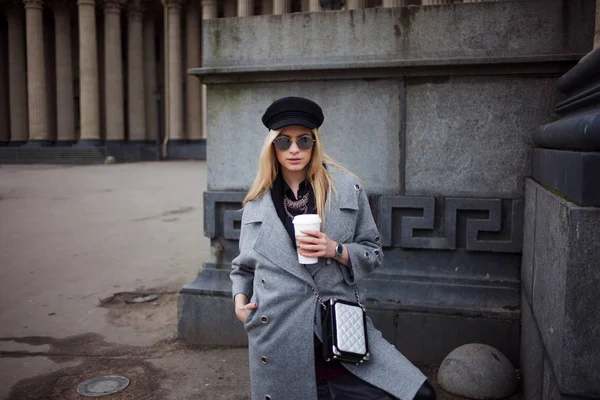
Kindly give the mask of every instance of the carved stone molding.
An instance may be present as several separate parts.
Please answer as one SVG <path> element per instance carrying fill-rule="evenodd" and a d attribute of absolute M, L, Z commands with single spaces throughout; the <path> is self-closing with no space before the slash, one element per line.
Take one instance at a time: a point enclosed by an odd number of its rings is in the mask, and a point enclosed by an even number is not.
<path fill-rule="evenodd" d="M 217 237 L 223 237 L 224 239 L 239 240 L 240 230 L 240 226 L 242 215 L 242 202 L 247 192 L 220 191 L 210 192 L 204 192 L 204 225 L 205 235 L 213 239 Z"/>
<path fill-rule="evenodd" d="M 23 1 L 25 8 L 37 8 L 42 9 L 44 5 L 44 1 L 42 0 L 23 0 Z"/>
<path fill-rule="evenodd" d="M 181 9 L 183 6 L 185 1 L 183 0 L 162 0 L 163 5 L 168 9 Z"/>
<path fill-rule="evenodd" d="M 104 0 L 101 4 L 105 13 L 120 13 L 126 3 L 126 0 Z"/>
<path fill-rule="evenodd" d="M 128 16 L 139 17 L 143 16 L 143 14 L 146 8 L 144 1 L 140 0 L 131 0 L 127 2 L 127 14 Z"/>
<path fill-rule="evenodd" d="M 379 200 L 379 217 L 382 246 L 421 249 L 452 250 L 463 248 L 469 251 L 476 251 L 518 253 L 522 251 L 524 203 L 522 199 L 445 198 L 398 196 L 382 196 Z"/>

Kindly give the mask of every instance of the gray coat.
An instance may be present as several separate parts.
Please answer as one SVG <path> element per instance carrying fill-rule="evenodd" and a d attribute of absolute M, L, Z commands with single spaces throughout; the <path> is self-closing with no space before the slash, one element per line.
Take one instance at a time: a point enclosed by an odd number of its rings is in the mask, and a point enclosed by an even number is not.
<path fill-rule="evenodd" d="M 323 299 L 335 297 L 355 301 L 353 283 L 363 278 L 381 264 L 383 255 L 379 242 L 378 231 L 373 219 L 366 194 L 351 175 L 330 168 L 337 192 L 329 195 L 325 209 L 325 233 L 333 240 L 345 244 L 349 252 L 351 267 L 344 266 L 333 260 L 320 259 L 318 264 L 301 265 L 289 236 L 277 214 L 269 192 L 248 203 L 243 212 L 240 241 L 240 255 L 233 260 L 231 276 L 233 297 L 240 292 L 258 304 L 258 308 L 250 312 L 244 325 L 248 335 L 252 400 L 309 400 L 317 398 L 314 365 L 313 331 L 320 339 L 320 306 L 311 288 L 315 286 Z M 402 400 L 412 400 L 426 377 L 392 345 L 387 342 L 368 318 L 368 328 L 370 360 L 361 365 L 343 364 L 353 374 Z"/>

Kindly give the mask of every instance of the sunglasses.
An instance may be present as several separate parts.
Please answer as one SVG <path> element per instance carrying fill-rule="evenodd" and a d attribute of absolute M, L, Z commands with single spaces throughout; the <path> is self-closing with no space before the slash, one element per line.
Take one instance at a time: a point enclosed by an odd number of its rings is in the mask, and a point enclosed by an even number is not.
<path fill-rule="evenodd" d="M 312 148 L 315 141 L 310 135 L 302 135 L 294 140 L 296 143 L 299 149 L 304 150 L 309 150 Z M 283 151 L 287 150 L 290 148 L 293 141 L 290 137 L 284 136 L 279 136 L 273 140 L 273 144 L 278 150 Z"/>

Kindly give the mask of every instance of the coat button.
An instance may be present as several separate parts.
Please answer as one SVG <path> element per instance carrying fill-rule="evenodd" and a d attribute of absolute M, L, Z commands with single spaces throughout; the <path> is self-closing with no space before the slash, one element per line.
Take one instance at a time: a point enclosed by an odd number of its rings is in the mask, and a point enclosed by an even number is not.
<path fill-rule="evenodd" d="M 371 253 L 367 252 L 366 251 L 365 256 L 367 259 L 370 259 L 370 254 Z"/>
<path fill-rule="evenodd" d="M 380 238 L 381 237 L 377 236 L 376 235 L 375 240 L 378 244 L 380 240 Z"/>
<path fill-rule="evenodd" d="M 261 357 L 261 361 L 263 364 L 267 364 L 268 360 L 267 361 L 267 357 L 263 356 Z"/>
<path fill-rule="evenodd" d="M 271 396 L 270 395 L 266 395 L 265 398 L 265 400 L 271 400 Z"/>
<path fill-rule="evenodd" d="M 261 284 L 264 288 L 266 283 L 265 279 L 261 279 Z"/>
<path fill-rule="evenodd" d="M 268 317 L 263 315 L 262 317 L 261 315 L 261 322 L 263 323 L 267 323 L 268 321 Z"/>
<path fill-rule="evenodd" d="M 357 184 L 355 184 L 354 187 L 356 191 L 360 191 L 361 190 L 361 186 Z"/>
<path fill-rule="evenodd" d="M 377 257 L 379 254 L 379 250 L 375 250 L 374 252 Z"/>

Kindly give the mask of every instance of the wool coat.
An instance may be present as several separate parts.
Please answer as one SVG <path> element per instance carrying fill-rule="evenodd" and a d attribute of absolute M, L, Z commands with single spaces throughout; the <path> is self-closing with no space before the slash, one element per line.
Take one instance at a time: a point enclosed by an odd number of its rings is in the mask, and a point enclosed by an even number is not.
<path fill-rule="evenodd" d="M 319 259 L 318 264 L 304 265 L 299 263 L 296 250 L 276 211 L 269 191 L 247 204 L 243 212 L 239 245 L 241 254 L 232 261 L 232 295 L 242 293 L 259 306 L 250 312 L 244 324 L 248 337 L 252 400 L 317 400 L 314 364 L 314 334 L 321 338 L 321 307 L 312 289 L 317 289 L 323 300 L 334 297 L 355 302 L 354 283 L 365 277 L 382 263 L 383 256 L 377 228 L 372 216 L 366 193 L 353 176 L 333 168 L 328 168 L 337 190 L 329 193 L 325 208 L 325 222 L 323 230 L 329 238 L 346 246 L 350 260 L 350 267 L 329 259 Z M 385 340 L 367 317 L 370 359 L 361 365 L 343 364 L 352 374 L 402 400 L 411 400 L 426 379 L 425 375 Z"/>

